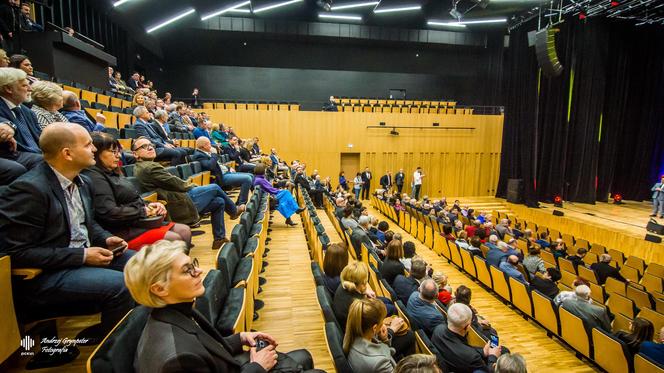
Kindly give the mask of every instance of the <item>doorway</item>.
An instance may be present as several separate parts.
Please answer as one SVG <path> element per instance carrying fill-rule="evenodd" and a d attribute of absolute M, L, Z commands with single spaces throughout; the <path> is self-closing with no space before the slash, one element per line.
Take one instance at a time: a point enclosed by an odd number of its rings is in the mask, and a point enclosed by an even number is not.
<path fill-rule="evenodd" d="M 347 180 L 349 181 L 349 186 L 350 188 L 350 183 L 355 177 L 356 173 L 360 171 L 360 153 L 341 153 L 340 162 L 340 171 L 343 171 Z"/>

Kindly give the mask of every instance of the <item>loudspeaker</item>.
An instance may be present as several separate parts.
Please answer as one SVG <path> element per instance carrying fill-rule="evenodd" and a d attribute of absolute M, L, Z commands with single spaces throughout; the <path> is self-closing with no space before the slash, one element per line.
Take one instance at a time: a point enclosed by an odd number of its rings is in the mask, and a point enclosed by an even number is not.
<path fill-rule="evenodd" d="M 647 241 L 656 243 L 660 243 L 662 242 L 662 238 L 658 236 L 650 234 L 646 234 L 645 239 Z"/>
<path fill-rule="evenodd" d="M 535 47 L 538 63 L 545 75 L 552 77 L 558 76 L 562 73 L 563 68 L 558 59 L 555 46 L 555 34 L 559 29 L 545 28 L 535 33 Z"/>
<path fill-rule="evenodd" d="M 556 216 L 564 216 L 564 212 L 557 210 L 553 210 L 553 215 Z"/>
<path fill-rule="evenodd" d="M 508 179 L 507 192 L 507 201 L 511 203 L 523 203 L 523 179 Z"/>
<path fill-rule="evenodd" d="M 661 235 L 664 235 L 664 226 L 660 224 L 655 220 L 654 219 L 650 219 L 646 227 L 647 231 Z"/>

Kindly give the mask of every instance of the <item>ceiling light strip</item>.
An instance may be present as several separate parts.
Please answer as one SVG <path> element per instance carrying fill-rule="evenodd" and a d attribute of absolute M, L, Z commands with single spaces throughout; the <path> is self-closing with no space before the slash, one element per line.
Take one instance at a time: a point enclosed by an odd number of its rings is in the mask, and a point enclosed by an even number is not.
<path fill-rule="evenodd" d="M 117 7 L 122 5 L 132 0 L 118 0 L 120 1 L 116 1 L 113 3 L 113 7 Z"/>
<path fill-rule="evenodd" d="M 152 27 L 147 30 L 147 33 L 151 33 L 159 29 L 177 21 L 185 17 L 194 13 L 195 9 L 192 8 L 177 15 Z"/>
<path fill-rule="evenodd" d="M 292 0 L 284 2 L 283 2 L 270 5 L 260 8 L 255 8 L 252 13 L 257 13 L 277 8 L 293 4 L 304 1 L 302 0 Z"/>
<path fill-rule="evenodd" d="M 374 13 L 384 13 L 399 12 L 408 11 L 421 10 L 422 5 L 414 5 L 412 6 L 408 6 L 391 8 L 375 9 L 374 8 Z"/>
<path fill-rule="evenodd" d="M 466 27 L 465 25 L 458 22 L 446 22 L 432 21 L 428 21 L 427 24 L 431 26 L 435 26 L 454 27 L 464 28 Z"/>
<path fill-rule="evenodd" d="M 335 14 L 319 13 L 319 18 L 327 19 L 348 20 L 362 21 L 362 17 L 361 16 L 353 15 L 339 15 Z"/>
<path fill-rule="evenodd" d="M 373 6 L 377 5 L 381 2 L 379 1 L 370 1 L 372 2 L 351 3 L 332 6 L 331 9 L 333 11 L 347 9 L 357 8 L 362 7 Z"/>
<path fill-rule="evenodd" d="M 499 19 L 488 19 L 468 20 L 463 20 L 458 23 L 469 25 L 467 24 L 477 24 L 498 23 L 504 23 L 508 22 L 506 18 L 501 18 Z"/>
<path fill-rule="evenodd" d="M 203 21 L 218 16 L 235 9 L 238 8 L 242 7 L 251 3 L 251 1 L 246 1 L 230 6 L 229 6 L 209 14 L 205 15 L 200 19 Z"/>

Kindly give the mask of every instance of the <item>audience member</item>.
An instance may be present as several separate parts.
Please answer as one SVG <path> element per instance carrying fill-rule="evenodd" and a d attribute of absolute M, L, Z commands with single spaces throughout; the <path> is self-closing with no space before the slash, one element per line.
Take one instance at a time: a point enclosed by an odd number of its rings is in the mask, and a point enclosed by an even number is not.
<path fill-rule="evenodd" d="M 0 50 L 0 67 L 9 67 L 10 60 L 5 50 L 1 49 Z M 0 22 L 2 22 L 1 19 Z"/>
<path fill-rule="evenodd" d="M 507 260 L 507 257 L 510 256 L 509 247 L 506 243 L 501 241 L 497 244 L 497 249 L 490 249 L 487 254 L 486 259 L 487 264 L 494 266 L 499 268 L 501 263 Z"/>
<path fill-rule="evenodd" d="M 609 333 L 611 332 L 610 320 L 606 309 L 599 306 L 592 305 L 590 295 L 591 291 L 589 287 L 585 285 L 580 285 L 575 288 L 576 298 L 567 299 L 562 302 L 562 307 L 566 310 L 583 320 L 588 332 L 597 327 Z"/>
<path fill-rule="evenodd" d="M 443 372 L 439 368 L 436 356 L 427 354 L 413 354 L 404 358 L 398 363 L 394 372 L 397 373 L 439 373 Z"/>
<path fill-rule="evenodd" d="M 554 299 L 559 294 L 559 289 L 557 283 L 562 277 L 560 271 L 557 269 L 552 267 L 547 269 L 539 276 L 535 275 L 531 277 L 530 285 L 532 289 L 540 291 L 544 295 L 552 299 Z"/>
<path fill-rule="evenodd" d="M 352 230 L 351 237 L 351 242 L 354 249 L 356 253 L 358 260 L 362 259 L 362 245 L 366 246 L 369 256 L 372 252 L 376 252 L 384 255 L 384 251 L 376 250 L 373 243 L 370 239 L 367 233 L 369 226 L 370 220 L 369 216 L 364 216 L 364 215 L 359 218 L 358 222 L 358 226 Z"/>
<path fill-rule="evenodd" d="M 41 130 L 34 113 L 23 104 L 27 99 L 31 89 L 24 71 L 12 68 L 0 68 L 0 184 L 6 185 L 30 169 L 40 164 L 42 159 L 41 150 L 38 144 Z"/>
<path fill-rule="evenodd" d="M 140 82 L 140 75 L 138 72 L 134 72 L 131 76 L 127 83 L 130 88 L 135 91 L 138 91 L 139 88 L 142 88 Z"/>
<path fill-rule="evenodd" d="M 624 282 L 629 282 L 629 280 L 624 278 L 621 274 L 618 269 L 610 265 L 612 259 L 609 254 L 602 254 L 599 258 L 599 262 L 591 264 L 590 268 L 595 272 L 600 285 L 604 285 L 608 277 L 611 277 L 617 280 Z"/>
<path fill-rule="evenodd" d="M 440 271 L 437 271 L 432 274 L 432 279 L 435 281 L 439 288 L 438 296 L 438 300 L 446 306 L 453 300 L 452 292 L 452 288 L 448 284 L 448 277 Z"/>
<path fill-rule="evenodd" d="M 467 249 L 473 256 L 478 255 L 476 256 L 484 257 L 484 255 L 480 247 L 481 245 L 481 241 L 479 237 L 475 236 L 470 239 L 470 241 L 469 245 Z"/>
<path fill-rule="evenodd" d="M 253 183 L 254 186 L 259 187 L 264 191 L 275 197 L 278 203 L 277 209 L 282 215 L 286 219 L 285 223 L 289 226 L 293 226 L 298 225 L 291 220 L 291 215 L 300 213 L 305 210 L 299 206 L 291 193 L 288 189 L 278 189 L 273 187 L 264 177 L 265 171 L 265 164 L 259 163 L 255 169 L 255 175 Z"/>
<path fill-rule="evenodd" d="M 518 266 L 519 265 L 518 261 L 518 257 L 514 255 L 508 256 L 506 261 L 500 263 L 499 269 L 504 272 L 508 277 L 512 277 L 528 286 L 528 282 L 524 276 L 524 274 L 519 271 Z"/>
<path fill-rule="evenodd" d="M 623 331 L 619 331 L 614 335 L 626 344 L 631 355 L 630 360 L 632 360 L 634 355 L 638 353 L 643 343 L 647 341 L 652 341 L 654 334 L 654 326 L 651 321 L 641 317 L 636 317 L 630 323 L 630 329 L 629 334 Z"/>
<path fill-rule="evenodd" d="M 512 230 L 509 226 L 509 220 L 507 219 L 501 219 L 499 223 L 497 224 L 495 228 L 501 240 L 504 240 L 506 234 L 514 235 Z"/>
<path fill-rule="evenodd" d="M 370 189 L 370 184 L 373 177 L 373 176 L 368 167 L 365 167 L 365 168 L 361 175 L 362 183 L 362 199 L 365 200 L 369 199 Z"/>
<path fill-rule="evenodd" d="M 547 232 L 545 231 L 546 232 L 541 232 L 539 235 L 539 239 L 534 242 L 544 248 L 547 248 L 551 246 L 551 244 L 549 241 L 549 237 Z"/>
<path fill-rule="evenodd" d="M 406 307 L 410 317 L 413 317 L 422 328 L 428 336 L 431 336 L 435 327 L 445 322 L 445 316 L 436 308 L 435 303 L 439 293 L 439 289 L 437 283 L 431 279 L 425 279 L 420 283 L 419 292 L 413 292 L 409 298 Z"/>
<path fill-rule="evenodd" d="M 259 372 L 282 368 L 299 367 L 305 371 L 313 367 L 313 359 L 307 350 L 299 350 L 284 354 L 276 352 L 277 341 L 271 336 L 261 332 L 243 332 L 226 337 L 222 337 L 213 325 L 193 307 L 193 301 L 205 293 L 202 276 L 203 272 L 199 267 L 196 259 L 192 259 L 185 254 L 186 246 L 183 242 L 160 241 L 145 248 L 127 263 L 125 274 L 126 285 L 136 302 L 152 309 L 149 317 L 140 337 L 134 360 L 134 367 L 138 373 L 149 372 L 191 371 Z M 258 339 L 265 341 L 270 345 L 257 351 L 256 344 Z M 243 346 L 249 346 L 249 352 L 243 352 Z M 173 343 L 162 343 L 165 341 L 176 341 Z"/>
<path fill-rule="evenodd" d="M 63 107 L 63 89 L 55 83 L 46 81 L 38 81 L 32 85 L 32 91 L 31 95 L 32 101 L 32 105 L 31 110 L 33 111 L 42 130 L 48 125 L 55 122 L 68 122 L 68 119 L 58 111 Z"/>
<path fill-rule="evenodd" d="M 469 249 L 470 245 L 467 241 L 467 232 L 463 231 L 459 231 L 457 235 L 458 236 L 454 242 L 459 248 L 470 251 Z"/>
<path fill-rule="evenodd" d="M 397 275 L 404 275 L 405 265 L 400 261 L 404 256 L 404 250 L 401 241 L 392 239 L 386 248 L 386 255 L 385 259 L 380 267 L 380 273 L 382 278 L 386 280 L 388 284 L 393 285 L 394 280 Z"/>
<path fill-rule="evenodd" d="M 408 300 L 412 294 L 418 290 L 421 282 L 426 277 L 427 265 L 425 261 L 419 258 L 412 261 L 411 270 L 409 276 L 397 275 L 395 278 L 392 286 L 398 297 L 404 304 L 407 304 Z"/>
<path fill-rule="evenodd" d="M 528 373 L 525 360 L 520 354 L 511 354 L 502 354 L 497 360 L 494 369 L 494 373 Z"/>
<path fill-rule="evenodd" d="M 576 254 L 577 255 L 571 255 L 566 258 L 571 261 L 574 266 L 574 270 L 578 270 L 578 266 L 580 265 L 584 266 L 585 265 L 583 261 L 587 253 L 587 249 L 583 248 L 578 248 Z"/>
<path fill-rule="evenodd" d="M 484 334 L 486 338 L 493 334 L 498 334 L 491 326 L 490 322 L 480 315 L 478 313 L 476 309 L 471 305 L 472 293 L 471 289 L 464 285 L 460 285 L 455 292 L 454 303 L 460 303 L 465 305 L 469 307 L 472 311 L 472 324 L 475 329 L 480 331 Z"/>
<path fill-rule="evenodd" d="M 103 229 L 94 219 L 91 182 L 79 174 L 82 170 L 95 164 L 94 153 L 95 149 L 89 134 L 79 126 L 66 123 L 53 123 L 44 130 L 39 141 L 45 161 L 12 183 L 0 197 L 0 252 L 11 256 L 13 268 L 30 267 L 43 269 L 42 273 L 31 280 L 15 282 L 14 299 L 19 309 L 36 311 L 42 309 L 58 313 L 68 313 L 87 314 L 101 311 L 101 323 L 84 330 L 78 337 L 90 338 L 89 344 L 97 344 L 134 305 L 122 279 L 122 271 L 127 261 L 134 253 L 121 249 L 127 242 Z"/>
<path fill-rule="evenodd" d="M 405 177 L 404 171 L 405 170 L 401 169 L 395 174 L 395 184 L 397 187 L 397 192 L 400 196 L 402 194 Z"/>
<path fill-rule="evenodd" d="M 246 172 L 253 173 L 256 165 L 252 163 L 246 162 L 240 157 L 240 148 L 237 136 L 232 136 L 229 140 L 228 146 L 223 147 L 223 152 L 229 155 L 230 159 L 235 162 L 236 168 L 239 172 Z"/>
<path fill-rule="evenodd" d="M 497 249 L 498 247 L 499 240 L 497 235 L 491 235 L 489 236 L 489 240 L 486 244 L 486 245 L 490 250 L 493 249 Z"/>
<path fill-rule="evenodd" d="M 341 222 L 344 228 L 353 230 L 354 229 L 358 227 L 358 223 L 353 217 L 353 210 L 354 210 L 352 206 L 346 206 L 344 210 L 343 211 L 343 217 L 341 218 Z"/>
<path fill-rule="evenodd" d="M 335 294 L 341 282 L 340 275 L 343 269 L 347 266 L 349 259 L 348 251 L 344 242 L 330 244 L 325 252 L 323 263 L 323 281 L 324 279 L 326 289 L 333 295 Z"/>
<path fill-rule="evenodd" d="M 99 112 L 96 116 L 97 123 L 92 122 L 87 116 L 84 110 L 82 109 L 80 101 L 75 93 L 68 91 L 63 91 L 63 106 L 61 112 L 67 119 L 68 122 L 79 124 L 89 132 L 104 131 L 105 127 L 105 116 Z"/>
<path fill-rule="evenodd" d="M 142 190 L 156 191 L 161 199 L 167 201 L 169 214 L 173 221 L 195 226 L 199 219 L 199 214 L 211 213 L 212 232 L 214 239 L 212 246 L 213 250 L 219 249 L 221 245 L 228 241 L 225 234 L 225 225 L 223 215 L 224 209 L 232 219 L 236 219 L 244 210 L 246 206 L 236 206 L 217 184 L 199 186 L 185 181 L 165 170 L 163 166 L 154 161 L 156 153 L 154 148 L 148 139 L 141 137 L 132 142 L 132 150 L 137 160 L 135 168 L 135 174 L 141 185 Z"/>
<path fill-rule="evenodd" d="M 391 190 L 392 184 L 392 175 L 391 171 L 387 171 L 385 175 L 381 176 L 379 182 L 381 186 L 381 188 L 387 191 Z"/>
<path fill-rule="evenodd" d="M 133 113 L 136 118 L 133 127 L 136 131 L 137 137 L 141 137 L 149 140 L 154 148 L 156 155 L 155 161 L 161 161 L 163 160 L 170 161 L 171 165 L 174 166 L 185 163 L 185 157 L 187 154 L 187 150 L 182 148 L 178 148 L 174 145 L 166 141 L 156 132 L 154 127 L 149 122 L 151 119 L 151 115 L 145 106 L 137 106 L 133 111 Z"/>
<path fill-rule="evenodd" d="M 393 373 L 396 363 L 392 356 L 394 352 L 390 346 L 391 341 L 396 332 L 398 332 L 405 322 L 399 318 L 393 318 L 388 327 L 384 322 L 387 312 L 384 304 L 377 299 L 361 299 L 353 301 L 349 308 L 345 334 L 343 341 L 343 349 L 353 370 L 357 372 L 380 373 Z"/>
<path fill-rule="evenodd" d="M 570 299 L 576 299 L 575 291 L 561 291 L 555 296 L 554 300 L 555 306 L 560 306 L 565 300 Z M 589 283 L 590 282 L 579 276 L 572 282 L 572 288 L 576 290 L 576 286 L 583 285 L 589 286 Z"/>
<path fill-rule="evenodd" d="M 0 33 L 2 44 L 2 48 L 11 53 L 19 50 L 20 48 L 18 41 L 20 32 L 20 22 L 18 6 L 19 6 L 19 0 L 4 0 L 0 5 Z"/>
<path fill-rule="evenodd" d="M 43 32 L 44 30 L 43 26 L 35 22 L 31 15 L 31 8 L 29 3 L 25 2 L 21 4 L 20 12 L 21 10 L 20 21 L 20 25 L 21 31 L 26 32 Z"/>
<path fill-rule="evenodd" d="M 34 84 L 36 82 L 40 80 L 33 76 L 34 72 L 32 64 L 28 56 L 20 54 L 15 54 L 10 57 L 10 67 L 16 68 L 24 71 L 27 75 L 27 79 L 30 85 Z"/>
<path fill-rule="evenodd" d="M 646 341 L 642 342 L 639 352 L 655 362 L 660 365 L 664 365 L 664 327 L 662 327 L 659 332 L 659 344 L 652 341 Z"/>
<path fill-rule="evenodd" d="M 403 258 L 400 259 L 406 270 L 409 271 L 411 270 L 412 260 L 416 253 L 416 249 L 415 244 L 411 241 L 407 241 L 403 243 Z M 388 241 L 386 236 L 386 242 L 390 242 L 391 240 Z M 387 231 L 386 234 L 387 237 Z"/>
<path fill-rule="evenodd" d="M 543 259 L 540 256 L 540 249 L 534 246 L 529 249 L 528 254 L 523 261 L 523 265 L 528 272 L 532 278 L 537 273 L 544 273 L 546 269 Z"/>
<path fill-rule="evenodd" d="M 143 246 L 164 239 L 171 241 L 185 241 L 190 248 L 191 243 L 191 232 L 189 227 L 180 223 L 166 222 L 162 223 L 167 214 L 165 206 L 159 202 L 145 203 L 133 185 L 124 178 L 119 168 L 119 158 L 121 149 L 118 141 L 108 134 L 96 132 L 91 135 L 95 149 L 95 165 L 83 171 L 83 174 L 90 178 L 94 186 L 94 200 L 95 219 L 103 228 L 127 241 L 130 249 L 138 250 Z M 153 218 L 154 223 L 147 223 L 147 218 Z"/>
<path fill-rule="evenodd" d="M 467 341 L 467 335 L 469 330 L 472 326 L 473 312 L 466 304 L 456 303 L 448 308 L 447 313 L 447 324 L 441 324 L 435 328 L 431 341 L 440 353 L 448 370 L 458 373 L 472 373 L 480 371 L 488 372 L 492 372 L 497 358 L 501 356 L 502 350 L 500 346 L 492 347 L 488 343 L 482 348 L 470 346 Z"/>

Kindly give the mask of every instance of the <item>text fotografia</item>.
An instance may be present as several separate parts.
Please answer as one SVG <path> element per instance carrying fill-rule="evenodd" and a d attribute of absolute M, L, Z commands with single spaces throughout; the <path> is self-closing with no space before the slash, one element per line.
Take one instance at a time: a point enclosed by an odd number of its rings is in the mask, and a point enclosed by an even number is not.
<path fill-rule="evenodd" d="M 71 347 L 73 347 L 79 344 L 86 344 L 89 340 L 86 338 L 78 338 L 74 339 L 64 338 L 42 338 L 40 342 L 40 349 L 41 353 L 51 355 L 67 353 Z M 29 336 L 25 336 L 21 341 L 21 345 L 25 351 L 21 351 L 21 356 L 34 356 L 34 352 L 32 350 L 35 345 L 34 339 Z"/>

